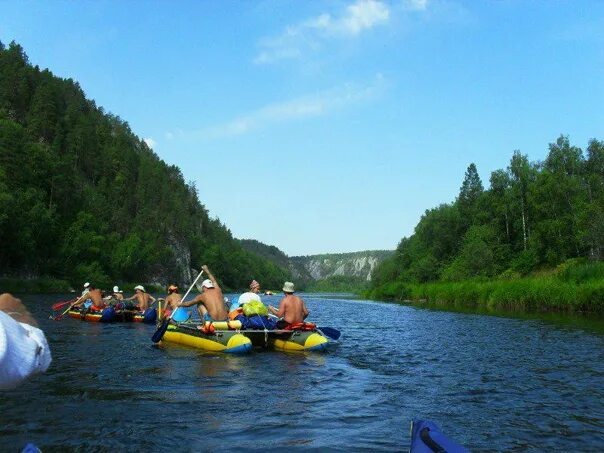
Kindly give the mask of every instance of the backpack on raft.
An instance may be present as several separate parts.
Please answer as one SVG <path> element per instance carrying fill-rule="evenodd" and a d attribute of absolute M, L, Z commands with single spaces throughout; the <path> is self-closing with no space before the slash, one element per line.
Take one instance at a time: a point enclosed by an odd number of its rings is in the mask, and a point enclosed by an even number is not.
<path fill-rule="evenodd" d="M 258 315 L 246 316 L 240 313 L 235 319 L 240 321 L 243 329 L 256 330 L 274 330 L 277 328 L 277 324 L 275 320 L 270 318 L 267 316 L 262 316 Z"/>
<path fill-rule="evenodd" d="M 254 315 L 258 315 L 266 317 L 268 314 L 268 309 L 262 302 L 253 300 L 243 305 L 243 312 L 245 316 L 250 317 Z"/>

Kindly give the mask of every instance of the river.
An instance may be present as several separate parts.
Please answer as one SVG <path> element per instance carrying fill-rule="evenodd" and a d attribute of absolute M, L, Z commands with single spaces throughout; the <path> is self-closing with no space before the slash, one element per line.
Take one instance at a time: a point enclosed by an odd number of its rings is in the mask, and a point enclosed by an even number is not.
<path fill-rule="evenodd" d="M 327 353 L 298 353 L 258 352 L 245 356 L 210 354 L 174 345 L 153 346 L 150 339 L 155 327 L 135 324 L 93 324 L 65 318 L 56 322 L 48 319 L 49 307 L 59 296 L 21 296 L 48 336 L 54 360 L 47 373 L 36 377 L 14 391 L 0 393 L 0 451 L 16 451 L 30 441 L 47 451 L 122 451 L 276 449 L 407 450 L 409 443 L 409 423 L 414 417 L 435 420 L 449 436 L 473 450 L 604 451 L 604 333 L 590 324 L 551 322 L 440 311 L 333 296 L 305 295 L 312 321 L 342 330 L 341 345 Z M 265 299 L 276 306 L 277 296 Z"/>

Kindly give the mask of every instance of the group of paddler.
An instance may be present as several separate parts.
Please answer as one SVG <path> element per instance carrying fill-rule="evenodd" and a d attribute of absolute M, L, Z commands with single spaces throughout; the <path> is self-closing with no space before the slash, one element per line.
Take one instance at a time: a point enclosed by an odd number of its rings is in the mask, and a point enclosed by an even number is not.
<path fill-rule="evenodd" d="M 141 285 L 134 287 L 135 292 L 130 298 L 124 298 L 123 292 L 118 286 L 114 286 L 112 291 L 108 296 L 99 288 L 87 281 L 83 286 L 83 290 L 80 296 L 74 300 L 53 306 L 53 310 L 60 308 L 65 304 L 69 304 L 68 310 L 79 310 L 80 312 L 99 313 L 109 307 L 144 313 L 157 301 L 166 303 L 159 315 L 165 319 L 170 317 L 179 308 L 196 307 L 201 323 L 220 321 L 226 321 L 242 314 L 245 308 L 250 308 L 244 312 L 259 314 L 270 313 L 278 318 L 277 328 L 284 329 L 303 324 L 309 312 L 302 299 L 294 294 L 295 288 L 293 282 L 285 282 L 283 288 L 284 296 L 281 301 L 278 308 L 271 306 L 265 307 L 260 297 L 260 285 L 255 279 L 250 283 L 248 291 L 242 294 L 231 303 L 224 297 L 221 287 L 212 273 L 205 264 L 201 270 L 207 277 L 201 284 L 197 286 L 200 293 L 194 298 L 188 301 L 184 301 L 177 286 L 173 284 L 168 287 L 168 295 L 164 298 L 156 299 L 146 292 L 145 288 Z"/>
<path fill-rule="evenodd" d="M 200 294 L 189 301 L 183 301 L 175 285 L 171 285 L 168 289 L 169 295 L 165 298 L 166 308 L 165 316 L 170 316 L 173 311 L 181 307 L 189 307 L 196 306 L 201 322 L 225 321 L 231 319 L 242 313 L 245 304 L 259 304 L 263 306 L 260 296 L 260 285 L 255 279 L 249 284 L 249 291 L 242 294 L 231 303 L 224 296 L 221 288 L 216 279 L 205 264 L 201 269 L 208 277 L 199 285 Z M 309 313 L 302 299 L 294 294 L 295 288 L 293 282 L 285 282 L 283 288 L 284 296 L 277 308 L 269 305 L 267 311 L 279 318 L 278 328 L 284 329 L 304 322 Z"/>
<path fill-rule="evenodd" d="M 99 288 L 86 281 L 81 295 L 70 305 L 70 309 L 86 309 L 92 312 L 101 312 L 106 308 L 112 305 L 121 304 L 125 309 L 139 311 L 143 313 L 157 300 L 145 291 L 145 288 L 141 285 L 136 286 L 134 295 L 128 298 L 124 298 L 122 289 L 121 291 L 118 286 L 113 286 L 113 292 L 109 295 L 105 296 L 104 292 Z M 136 301 L 136 303 L 130 303 L 128 302 Z"/>

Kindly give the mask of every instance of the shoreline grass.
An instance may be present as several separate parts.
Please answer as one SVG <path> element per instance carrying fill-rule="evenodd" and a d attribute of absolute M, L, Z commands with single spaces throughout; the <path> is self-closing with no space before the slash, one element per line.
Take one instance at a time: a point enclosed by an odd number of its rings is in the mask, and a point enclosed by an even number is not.
<path fill-rule="evenodd" d="M 481 310 L 499 311 L 552 312 L 604 315 L 604 262 L 580 266 L 559 266 L 556 270 L 522 278 L 483 280 L 469 280 L 452 282 L 408 283 L 396 281 L 387 283 L 365 292 L 364 296 L 370 299 L 413 303 L 425 301 L 432 305 L 445 307 L 450 306 L 460 308 L 475 308 Z"/>

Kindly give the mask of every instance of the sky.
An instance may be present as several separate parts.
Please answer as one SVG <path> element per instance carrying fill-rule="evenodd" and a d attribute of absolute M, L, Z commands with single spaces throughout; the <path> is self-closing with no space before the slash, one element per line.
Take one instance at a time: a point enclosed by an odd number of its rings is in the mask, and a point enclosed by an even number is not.
<path fill-rule="evenodd" d="M 424 210 L 455 200 L 468 165 L 474 161 L 486 188 L 491 171 L 506 167 L 515 149 L 536 161 L 545 159 L 549 145 L 561 134 L 568 135 L 572 144 L 585 148 L 590 138 L 604 139 L 604 2 L 570 1 L 342 0 L 306 1 L 55 1 L 37 2 L 0 0 L 0 40 L 6 44 L 14 40 L 23 46 L 31 62 L 61 77 L 77 80 L 88 97 L 125 121 L 165 162 L 180 166 L 187 181 L 195 182 L 201 202 L 239 238 L 254 238 L 294 255 L 395 248 L 402 237 L 411 235 Z"/>

